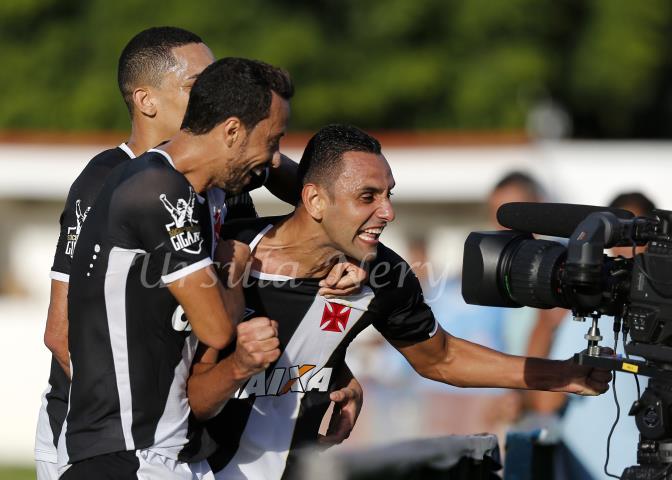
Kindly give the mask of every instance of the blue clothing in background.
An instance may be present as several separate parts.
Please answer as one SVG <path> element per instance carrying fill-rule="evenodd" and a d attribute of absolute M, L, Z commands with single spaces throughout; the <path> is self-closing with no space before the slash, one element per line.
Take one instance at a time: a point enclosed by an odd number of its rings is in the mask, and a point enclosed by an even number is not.
<path fill-rule="evenodd" d="M 608 478 L 603 471 L 606 454 L 607 437 L 616 415 L 616 408 L 611 387 L 607 393 L 596 397 L 582 397 L 570 395 L 568 406 L 562 421 L 562 431 L 561 436 L 563 441 L 596 479 Z M 637 398 L 634 375 L 617 372 L 616 389 L 621 409 L 621 416 L 611 441 L 610 458 L 608 469 L 610 473 L 620 476 L 625 468 L 636 464 L 636 454 L 639 435 L 633 417 L 627 416 L 631 406 Z M 572 321 L 569 315 L 560 325 L 556 333 L 550 356 L 555 359 L 565 359 L 586 348 L 587 344 L 583 337 L 589 327 L 588 323 Z M 606 316 L 599 321 L 604 339 L 601 345 L 613 347 L 612 320 Z M 648 379 L 639 377 L 643 389 Z M 620 339 L 618 352 L 623 350 Z"/>

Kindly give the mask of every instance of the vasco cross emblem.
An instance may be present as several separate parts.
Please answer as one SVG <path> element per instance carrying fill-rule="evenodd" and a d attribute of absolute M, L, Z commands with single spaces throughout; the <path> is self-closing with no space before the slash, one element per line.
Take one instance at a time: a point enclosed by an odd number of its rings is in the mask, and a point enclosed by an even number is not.
<path fill-rule="evenodd" d="M 323 331 L 340 332 L 344 332 L 348 321 L 351 310 L 351 307 L 342 305 L 336 303 L 326 302 L 323 313 L 322 319 L 320 323 L 320 327 Z"/>

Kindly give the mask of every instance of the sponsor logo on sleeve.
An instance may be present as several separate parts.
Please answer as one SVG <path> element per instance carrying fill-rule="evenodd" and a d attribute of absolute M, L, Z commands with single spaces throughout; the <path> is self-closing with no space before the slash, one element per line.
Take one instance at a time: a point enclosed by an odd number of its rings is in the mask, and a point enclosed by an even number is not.
<path fill-rule="evenodd" d="M 67 240 L 65 253 L 72 258 L 74 254 L 75 247 L 83 224 L 91 208 L 92 207 L 87 207 L 82 213 L 81 204 L 81 199 L 77 199 L 75 203 L 76 225 L 67 229 Z"/>
<path fill-rule="evenodd" d="M 193 218 L 196 194 L 190 186 L 189 188 L 189 199 L 178 198 L 174 205 L 170 202 L 165 194 L 161 194 L 159 198 L 165 208 L 171 216 L 174 221 L 165 225 L 167 231 L 169 235 L 171 244 L 176 251 L 182 251 L 198 255 L 201 251 L 203 240 L 201 237 L 199 222 Z"/>

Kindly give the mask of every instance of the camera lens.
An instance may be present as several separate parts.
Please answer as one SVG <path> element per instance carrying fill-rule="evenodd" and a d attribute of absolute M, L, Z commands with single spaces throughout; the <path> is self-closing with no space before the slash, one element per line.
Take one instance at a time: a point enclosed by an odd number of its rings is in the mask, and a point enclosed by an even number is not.
<path fill-rule="evenodd" d="M 505 284 L 512 299 L 517 303 L 537 308 L 549 308 L 561 306 L 567 306 L 559 287 L 559 273 L 566 256 L 566 248 L 562 245 L 553 241 L 541 240 L 523 240 L 508 258 L 503 270 Z"/>

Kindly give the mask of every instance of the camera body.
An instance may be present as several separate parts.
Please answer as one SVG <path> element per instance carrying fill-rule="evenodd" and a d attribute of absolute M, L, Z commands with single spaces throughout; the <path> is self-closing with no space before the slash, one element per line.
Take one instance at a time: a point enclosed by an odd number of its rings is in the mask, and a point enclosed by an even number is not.
<path fill-rule="evenodd" d="M 538 308 L 560 307 L 572 310 L 575 317 L 586 317 L 590 315 L 609 315 L 622 319 L 630 334 L 636 354 L 653 361 L 669 361 L 672 365 L 672 211 L 655 210 L 651 217 L 635 218 L 623 211 L 619 216 L 605 207 L 605 211 L 594 211 L 586 216 L 568 236 L 567 246 L 557 241 L 533 239 L 532 231 L 513 230 L 490 232 L 472 232 L 466 240 L 463 260 L 462 293 L 466 302 L 471 304 L 506 307 L 528 306 Z M 628 259 L 621 257 L 610 257 L 604 254 L 605 247 L 647 245 L 646 251 Z M 665 349 L 655 353 L 648 350 L 644 356 L 638 344 L 661 346 L 670 348 L 669 358 Z M 531 208 L 529 204 L 522 204 L 521 208 Z M 506 204 L 510 210 L 516 204 Z M 578 207 L 565 205 L 564 209 Z"/>
<path fill-rule="evenodd" d="M 640 434 L 637 456 L 639 465 L 626 468 L 621 478 L 625 480 L 655 479 L 672 480 L 672 211 L 654 210 L 651 216 L 634 218 L 629 212 L 599 207 L 555 204 L 506 204 L 497 212 L 500 223 L 515 230 L 491 232 L 471 232 L 465 243 L 461 294 L 469 304 L 505 307 L 570 308 L 575 318 L 592 317 L 592 326 L 584 337 L 588 342 L 588 349 L 574 355 L 574 362 L 584 365 L 650 376 L 648 387 L 630 409 Z M 597 321 L 601 315 L 614 316 L 614 331 L 623 330 L 623 341 L 629 333 L 631 340 L 625 347 L 626 358 L 613 354 L 603 355 Z M 603 249 L 620 246 L 639 246 L 646 245 L 646 250 L 630 259 L 606 256 Z M 567 246 L 557 241 L 534 239 L 532 232 L 568 238 Z M 642 361 L 629 356 L 643 357 Z"/>

